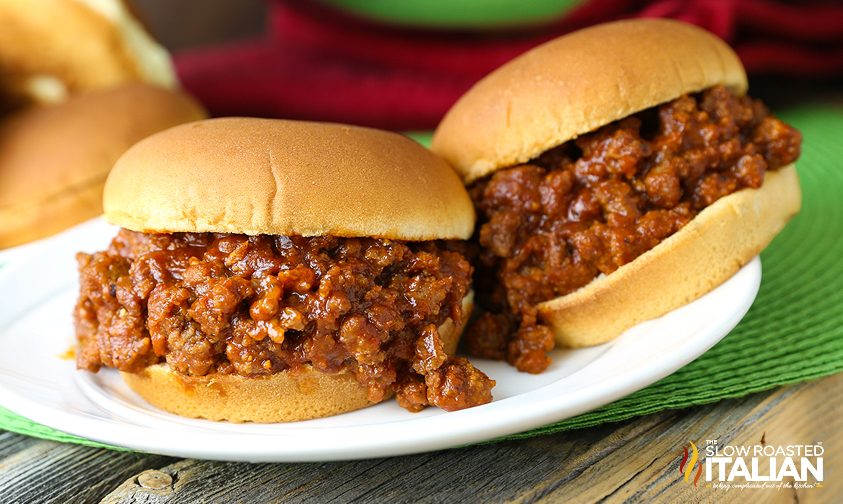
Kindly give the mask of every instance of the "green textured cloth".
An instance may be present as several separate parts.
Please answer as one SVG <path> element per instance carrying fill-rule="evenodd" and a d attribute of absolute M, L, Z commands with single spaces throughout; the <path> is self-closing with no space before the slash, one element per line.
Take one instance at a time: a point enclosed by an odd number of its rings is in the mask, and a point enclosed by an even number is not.
<path fill-rule="evenodd" d="M 780 115 L 802 131 L 805 138 L 798 169 L 803 191 L 803 207 L 801 212 L 762 254 L 763 278 L 757 299 L 745 318 L 728 336 L 698 359 L 670 376 L 634 394 L 594 411 L 550 425 L 501 439 L 515 439 L 614 422 L 667 409 L 673 409 L 708 403 L 833 374 L 843 370 L 843 133 L 843 111 L 802 108 Z M 0 408 L 0 428 L 41 438 L 99 446 L 103 445 L 45 427 Z"/>

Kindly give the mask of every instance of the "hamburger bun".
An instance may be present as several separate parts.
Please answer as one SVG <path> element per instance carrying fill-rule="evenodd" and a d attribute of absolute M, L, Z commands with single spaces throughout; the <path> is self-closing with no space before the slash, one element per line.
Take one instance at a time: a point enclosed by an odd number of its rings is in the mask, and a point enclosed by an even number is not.
<path fill-rule="evenodd" d="M 271 423 L 297 421 L 336 415 L 373 405 L 368 399 L 366 390 L 350 372 L 327 374 L 309 367 L 296 373 L 283 372 L 263 377 L 247 377 L 229 374 L 214 374 L 198 377 L 191 377 L 171 372 L 166 363 L 148 367 L 139 373 L 120 373 L 125 382 L 146 401 L 159 408 L 181 416 L 219 421 Z M 447 355 L 454 355 L 463 328 L 456 325 L 449 319 L 438 328 Z M 463 300 L 464 320 L 468 320 L 471 312 L 473 295 L 469 293 Z"/>
<path fill-rule="evenodd" d="M 0 247 L 8 247 L 51 234 L 101 213 L 102 205 L 102 188 L 111 166 L 128 147 L 151 133 L 185 122 L 204 118 L 204 111 L 193 99 L 182 93 L 145 84 L 133 83 L 101 91 L 95 91 L 78 95 L 59 105 L 23 109 L 0 120 Z"/>
<path fill-rule="evenodd" d="M 461 98 L 447 114 L 433 136 L 432 149 L 452 164 L 467 184 L 501 169 L 530 161 L 546 151 L 626 116 L 720 84 L 740 96 L 747 91 L 746 73 L 736 54 L 720 39 L 697 27 L 671 20 L 647 19 L 612 22 L 575 32 L 539 46 L 492 72 Z M 764 248 L 800 208 L 801 194 L 794 166 L 768 172 L 760 189 L 745 189 L 723 197 L 698 214 L 689 224 L 644 254 L 606 276 L 601 276 L 573 293 L 538 304 L 539 316 L 551 329 L 559 346 L 582 347 L 609 341 L 637 323 L 657 317 L 698 298 L 726 280 Z"/>
<path fill-rule="evenodd" d="M 176 79 L 172 64 L 166 50 L 154 41 L 132 14 L 130 8 L 121 0 L 0 0 L 0 110 L 35 104 L 57 103 L 78 92 L 107 87 L 131 81 L 141 81 L 174 88 Z"/>
<path fill-rule="evenodd" d="M 434 133 L 431 149 L 452 164 L 468 184 L 499 169 L 526 162 L 545 151 L 621 118 L 674 99 L 684 94 L 696 92 L 720 84 L 741 95 L 747 90 L 746 74 L 738 57 L 726 43 L 702 29 L 680 22 L 661 19 L 644 19 L 613 22 L 581 30 L 538 46 L 489 74 L 458 100 L 445 116 Z"/>
<path fill-rule="evenodd" d="M 221 233 L 357 237 L 362 236 L 414 241 L 442 239 L 467 239 L 473 232 L 475 217 L 472 203 L 458 176 L 445 162 L 405 136 L 378 130 L 337 124 L 248 118 L 221 118 L 181 125 L 148 137 L 128 150 L 116 163 L 104 187 L 104 209 L 106 220 L 125 228 L 143 232 L 217 232 Z"/>

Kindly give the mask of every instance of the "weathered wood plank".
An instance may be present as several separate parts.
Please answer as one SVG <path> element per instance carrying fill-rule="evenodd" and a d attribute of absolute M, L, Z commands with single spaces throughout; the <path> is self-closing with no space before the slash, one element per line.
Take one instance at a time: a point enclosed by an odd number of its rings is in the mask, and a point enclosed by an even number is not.
<path fill-rule="evenodd" d="M 819 381 L 781 389 L 771 394 L 756 395 L 745 399 L 724 401 L 713 407 L 696 408 L 679 417 L 661 432 L 614 442 L 609 440 L 591 449 L 579 460 L 572 461 L 573 466 L 586 468 L 582 473 L 564 485 L 554 487 L 552 475 L 545 487 L 526 494 L 523 501 L 531 502 L 542 496 L 553 502 L 570 494 L 570 488 L 577 488 L 577 494 L 587 502 L 602 500 L 606 502 L 651 501 L 662 499 L 680 502 L 839 502 L 843 493 L 843 478 L 827 475 L 824 488 L 776 491 L 764 489 L 726 491 L 709 488 L 702 482 L 698 488 L 681 480 L 678 466 L 683 447 L 693 440 L 702 447 L 706 439 L 717 439 L 720 444 L 747 445 L 760 443 L 762 436 L 768 444 L 779 445 L 824 442 L 826 475 L 841 463 L 840 450 L 843 444 L 843 419 L 840 414 L 840 402 L 843 397 L 843 374 Z"/>
<path fill-rule="evenodd" d="M 0 440 L 0 474 L 0 494 L 5 502 L 97 502 L 105 493 L 104 503 L 250 502 L 408 502 L 464 501 L 469 502 L 643 501 L 732 502 L 835 502 L 843 490 L 835 477 L 827 477 L 826 488 L 794 491 L 719 491 L 704 487 L 695 488 L 681 480 L 678 470 L 680 450 L 690 440 L 700 443 L 716 437 L 721 443 L 744 444 L 758 442 L 763 435 L 768 444 L 825 442 L 826 474 L 840 466 L 843 426 L 838 406 L 843 396 L 843 374 L 823 380 L 678 412 L 667 412 L 628 422 L 525 440 L 412 456 L 337 463 L 309 464 L 251 464 L 169 459 L 165 457 L 122 453 L 42 441 L 5 433 Z"/>
<path fill-rule="evenodd" d="M 582 439 L 591 441 L 564 443 L 548 446 L 550 437 L 412 456 L 339 463 L 311 464 L 231 464 L 197 461 L 183 461 L 160 469 L 174 480 L 172 488 L 165 492 L 143 488 L 133 477 L 102 502 L 139 502 L 150 503 L 173 502 L 272 502 L 280 500 L 287 502 L 347 502 L 353 500 L 364 502 L 440 502 L 444 499 L 489 502 L 500 500 L 503 492 L 514 492 L 542 476 L 540 470 L 586 448 L 590 442 L 598 442 L 609 429 L 590 429 Z"/>
<path fill-rule="evenodd" d="M 5 431 L 0 431 L 0 463 L 1 465 L 3 459 L 28 447 L 39 442 L 38 439 L 25 436 L 21 436 L 11 432 Z M 0 465 L 0 471 L 4 467 Z"/>
<path fill-rule="evenodd" d="M 7 453 L 0 462 L 0 500 L 4 503 L 38 503 L 97 502 L 106 494 L 127 477 L 149 467 L 159 467 L 174 460 L 168 457 L 130 453 L 32 439 L 4 432 L 5 445 L 16 445 L 19 449 L 12 453 Z M 15 438 L 23 441 L 16 443 Z"/>
<path fill-rule="evenodd" d="M 718 492 L 710 488 L 695 488 L 681 480 L 678 470 L 679 454 L 689 440 L 719 439 L 721 443 L 739 444 L 757 442 L 766 431 L 766 442 L 778 444 L 826 441 L 826 468 L 839 465 L 839 456 L 834 456 L 832 445 L 839 447 L 843 424 L 836 413 L 843 391 L 843 375 L 824 380 L 678 412 L 667 412 L 628 422 L 525 440 L 405 457 L 325 464 L 246 464 L 185 460 L 159 469 L 174 483 L 162 489 L 143 488 L 134 476 L 112 492 L 103 503 L 252 502 L 455 502 L 550 502 L 567 501 L 592 502 L 655 501 L 794 502 L 832 502 L 841 492 L 831 479 L 823 489 L 775 492 L 767 490 Z"/>

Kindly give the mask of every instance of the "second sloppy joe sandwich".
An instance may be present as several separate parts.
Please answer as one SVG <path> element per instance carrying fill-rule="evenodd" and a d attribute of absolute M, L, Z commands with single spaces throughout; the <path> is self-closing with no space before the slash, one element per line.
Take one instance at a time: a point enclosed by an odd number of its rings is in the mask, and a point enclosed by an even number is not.
<path fill-rule="evenodd" d="M 357 409 L 395 395 L 399 405 L 414 412 L 430 404 L 451 411 L 489 402 L 494 382 L 464 359 L 452 356 L 471 306 L 471 267 L 456 240 L 470 238 L 476 218 L 470 200 L 458 177 L 447 164 L 411 140 L 393 133 L 343 125 L 274 120 L 231 118 L 197 122 L 167 130 L 137 143 L 117 162 L 106 183 L 104 201 L 105 218 L 122 228 L 105 251 L 78 255 L 81 290 L 75 313 L 79 368 L 96 371 L 103 366 L 120 369 L 126 382 L 150 403 L 181 415 L 219 420 L 270 422 L 320 417 Z"/>
<path fill-rule="evenodd" d="M 695 299 L 722 283 L 762 250 L 800 208 L 801 195 L 793 164 L 800 152 L 801 134 L 769 113 L 763 104 L 745 95 L 747 79 L 738 57 L 723 41 L 699 28 L 669 20 L 619 21 L 581 30 L 533 49 L 488 75 L 457 102 L 436 130 L 431 148 L 458 169 L 467 184 L 479 214 L 476 238 L 482 250 L 478 267 L 477 288 L 480 305 L 487 311 L 466 333 L 470 354 L 507 360 L 521 371 L 542 372 L 550 362 L 547 352 L 557 344 L 575 347 L 604 343 L 635 324 L 661 315 Z"/>

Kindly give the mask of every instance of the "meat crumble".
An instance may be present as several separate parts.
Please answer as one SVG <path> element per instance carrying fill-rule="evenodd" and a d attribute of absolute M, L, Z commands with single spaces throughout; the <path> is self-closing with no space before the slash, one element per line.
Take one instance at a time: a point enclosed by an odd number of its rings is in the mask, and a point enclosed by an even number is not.
<path fill-rule="evenodd" d="M 475 238 L 481 247 L 476 277 L 479 302 L 486 312 L 469 327 L 466 338 L 470 355 L 507 361 L 522 371 L 539 374 L 550 364 L 547 352 L 555 346 L 552 331 L 538 320 L 536 304 L 573 292 L 601 274 L 611 274 L 680 229 L 715 200 L 744 188 L 760 188 L 766 171 L 778 169 L 795 161 L 800 154 L 801 134 L 769 113 L 761 102 L 717 86 L 693 95 L 687 95 L 615 122 L 548 151 L 528 163 L 503 169 L 473 184 L 469 189 L 479 215 L 479 226 Z"/>
<path fill-rule="evenodd" d="M 350 372 L 366 387 L 370 401 L 379 402 L 393 392 L 402 407 L 415 412 L 430 404 L 451 411 L 490 402 L 494 382 L 465 359 L 446 355 L 438 327 L 450 319 L 460 327 L 464 317 L 462 302 L 470 288 L 472 268 L 456 242 L 404 242 L 370 238 L 267 236 L 199 233 L 147 234 L 121 229 L 106 251 L 79 255 L 80 295 L 74 313 L 79 346 L 77 367 L 96 372 L 102 365 L 136 373 L 151 365 L 165 363 L 176 373 L 192 376 L 225 373 L 256 377 L 285 371 L 295 373 L 310 367 L 325 373 Z"/>

